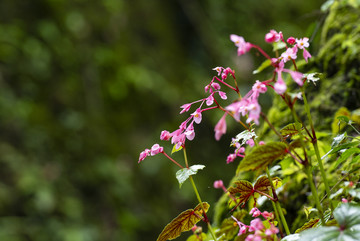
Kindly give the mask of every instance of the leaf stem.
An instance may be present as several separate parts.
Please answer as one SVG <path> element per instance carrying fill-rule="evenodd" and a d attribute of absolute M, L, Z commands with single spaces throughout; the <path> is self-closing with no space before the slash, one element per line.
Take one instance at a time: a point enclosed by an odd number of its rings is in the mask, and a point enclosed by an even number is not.
<path fill-rule="evenodd" d="M 214 240 L 214 241 L 218 240 L 216 238 L 216 236 L 206 215 L 206 212 L 202 202 L 201 198 L 194 181 L 191 175 L 189 178 L 189 179 L 191 183 L 196 196 L 198 201 L 200 204 L 201 208 L 202 208 L 205 221 L 207 224 L 209 230 Z M 185 148 L 183 148 L 184 157 L 187 168 L 188 167 L 188 163 L 187 156 Z"/>

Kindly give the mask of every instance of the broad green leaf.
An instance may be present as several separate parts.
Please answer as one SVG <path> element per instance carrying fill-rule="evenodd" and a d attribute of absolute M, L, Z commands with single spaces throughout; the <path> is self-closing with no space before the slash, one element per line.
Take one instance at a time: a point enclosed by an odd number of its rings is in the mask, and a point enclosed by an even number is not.
<path fill-rule="evenodd" d="M 255 190 L 268 194 L 272 193 L 270 192 L 271 188 L 271 184 L 268 177 L 266 176 L 260 176 L 262 177 L 258 178 L 254 185 L 254 190 Z M 281 179 L 276 177 L 273 177 L 272 180 L 274 184 L 274 182 L 276 183 L 281 182 Z M 273 186 L 276 188 L 276 185 Z"/>
<path fill-rule="evenodd" d="M 270 66 L 271 66 L 271 60 L 267 59 L 257 68 L 257 69 L 253 71 L 253 74 L 257 74 L 261 72 L 266 68 Z"/>
<path fill-rule="evenodd" d="M 334 210 L 334 217 L 337 221 L 340 226 L 345 227 L 345 229 L 349 229 L 356 225 L 360 225 L 360 206 L 347 203 L 344 203 Z"/>
<path fill-rule="evenodd" d="M 360 206 L 348 203 L 344 203 L 335 209 L 333 215 L 339 226 L 331 226 L 329 227 L 323 226 L 315 228 L 309 229 L 300 233 L 300 237 L 299 241 L 315 240 L 320 241 L 338 240 L 341 241 L 356 241 L 360 240 Z"/>
<path fill-rule="evenodd" d="M 291 136 L 295 135 L 299 133 L 299 130 L 301 130 L 302 126 L 300 123 L 292 123 L 285 126 L 285 127 L 280 130 L 281 135 L 284 137 Z"/>
<path fill-rule="evenodd" d="M 241 203 L 245 204 L 249 199 L 254 192 L 253 186 L 249 181 L 243 180 L 239 180 L 241 181 L 237 181 L 233 184 L 237 185 L 234 187 L 230 187 L 228 190 L 230 194 L 235 196 L 239 195 L 238 199 L 239 201 L 239 203 Z"/>
<path fill-rule="evenodd" d="M 176 172 L 176 177 L 179 183 L 180 187 L 181 187 L 184 182 L 192 175 L 193 175 L 197 174 L 198 170 L 202 169 L 206 166 L 202 165 L 194 165 L 187 168 L 183 168 Z"/>
<path fill-rule="evenodd" d="M 254 148 L 252 152 L 245 156 L 245 157 L 240 163 L 238 167 L 237 172 L 238 173 L 241 171 L 245 171 L 254 170 L 267 167 L 269 165 L 274 161 L 282 158 L 287 154 L 286 149 L 287 151 L 287 146 L 285 143 L 279 142 L 271 142 L 264 145 L 258 146 Z"/>
<path fill-rule="evenodd" d="M 360 189 L 351 189 L 350 188 L 349 193 L 353 198 L 357 198 L 360 199 Z"/>
<path fill-rule="evenodd" d="M 331 148 L 333 148 L 339 145 L 342 141 L 346 139 L 347 135 L 347 134 L 345 131 L 344 133 L 336 136 L 333 140 L 332 145 L 331 143 Z"/>
<path fill-rule="evenodd" d="M 174 239 L 180 236 L 182 232 L 188 231 L 198 222 L 202 219 L 203 213 L 203 209 L 201 208 L 201 204 L 199 204 L 194 208 L 196 209 L 189 209 L 185 211 L 180 214 L 167 225 L 166 226 L 161 233 L 158 238 L 157 241 L 165 241 Z M 206 213 L 210 206 L 208 203 L 204 202 L 203 201 L 202 205 L 204 208 Z"/>
<path fill-rule="evenodd" d="M 333 148 L 320 159 L 323 159 L 330 154 L 333 154 L 341 150 L 347 149 L 354 146 L 360 145 L 360 142 L 358 141 L 355 141 L 351 142 L 339 145 L 339 146 Z"/>
<path fill-rule="evenodd" d="M 249 139 L 256 139 L 257 137 L 254 131 L 250 131 L 246 130 L 240 133 L 232 140 L 231 145 L 231 146 L 235 146 L 236 143 L 239 143 L 240 145 L 241 146 L 245 144 Z M 241 144 L 240 142 L 241 140 Z"/>
<path fill-rule="evenodd" d="M 175 146 L 173 146 L 171 154 L 172 154 L 179 151 L 183 149 L 183 147 L 181 146 L 178 148 L 176 148 L 176 144 L 173 145 Z"/>
<path fill-rule="evenodd" d="M 349 117 L 345 116 L 338 116 L 337 119 L 346 123 L 348 123 L 352 120 L 350 120 Z"/>

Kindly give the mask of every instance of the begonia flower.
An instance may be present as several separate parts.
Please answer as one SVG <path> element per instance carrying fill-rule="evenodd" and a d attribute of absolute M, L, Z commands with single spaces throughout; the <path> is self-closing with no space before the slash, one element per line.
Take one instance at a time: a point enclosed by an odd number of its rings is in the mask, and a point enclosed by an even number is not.
<path fill-rule="evenodd" d="M 139 163 L 144 160 L 147 156 L 149 156 L 151 151 L 149 149 L 145 149 L 145 150 L 141 152 L 139 156 L 139 160 L 138 163 Z"/>
<path fill-rule="evenodd" d="M 215 132 L 215 138 L 218 142 L 219 141 L 222 135 L 226 133 L 227 126 L 226 125 L 226 117 L 227 113 L 225 113 L 215 126 L 214 130 Z"/>
<path fill-rule="evenodd" d="M 268 43 L 272 43 L 277 42 L 281 39 L 281 35 L 277 32 L 274 30 L 270 30 L 270 32 L 265 35 L 265 41 Z"/>
<path fill-rule="evenodd" d="M 191 114 L 193 116 L 195 123 L 199 124 L 201 122 L 202 118 L 201 110 L 199 107 L 195 112 Z"/>
<path fill-rule="evenodd" d="M 233 34 L 231 34 L 230 37 L 231 41 L 234 42 L 236 47 L 238 47 L 237 54 L 238 52 L 238 56 L 242 55 L 246 53 L 251 49 L 252 45 L 250 43 L 246 42 L 245 41 L 243 37 Z"/>
<path fill-rule="evenodd" d="M 163 147 L 162 147 L 158 144 L 154 144 L 151 149 L 150 154 L 152 156 L 153 156 L 159 153 L 163 152 Z"/>
<path fill-rule="evenodd" d="M 165 141 L 169 140 L 172 136 L 168 131 L 164 130 L 161 132 L 160 139 L 160 140 L 164 140 Z"/>

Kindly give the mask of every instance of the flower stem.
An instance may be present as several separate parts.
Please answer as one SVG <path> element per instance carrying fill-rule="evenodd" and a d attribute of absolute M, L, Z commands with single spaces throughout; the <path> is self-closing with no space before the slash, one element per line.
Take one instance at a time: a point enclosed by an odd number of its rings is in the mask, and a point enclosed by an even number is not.
<path fill-rule="evenodd" d="M 317 190 L 314 184 L 312 175 L 311 170 L 311 164 L 310 166 L 309 164 L 305 166 L 306 173 L 308 177 L 310 188 L 312 192 L 313 196 L 314 197 L 316 206 L 319 211 L 320 215 L 320 219 L 321 219 L 323 225 L 325 224 L 323 214 L 323 210 L 319 200 L 319 196 L 318 195 Z"/>
<path fill-rule="evenodd" d="M 304 104 L 305 110 L 307 114 L 308 119 L 311 127 L 313 139 L 312 138 L 312 142 L 315 152 L 316 156 L 319 166 L 320 171 L 325 187 L 325 188 L 327 195 L 327 199 L 329 204 L 332 211 L 334 210 L 334 208 L 331 202 L 330 195 L 331 193 L 329 185 L 325 171 L 323 165 L 320 155 L 320 154 L 317 142 L 316 134 L 311 116 L 309 107 L 306 96 L 304 91 L 304 87 L 301 88 Z"/>
<path fill-rule="evenodd" d="M 201 208 L 202 208 L 205 221 L 207 223 L 208 229 L 210 232 L 214 240 L 215 241 L 216 239 L 217 241 L 216 236 L 206 215 L 206 211 L 203 205 L 201 198 L 194 181 L 191 175 L 189 178 L 189 179 L 191 183 L 198 201 L 200 204 Z M 184 157 L 187 168 L 188 167 L 188 163 L 187 156 L 185 148 L 183 148 Z"/>
<path fill-rule="evenodd" d="M 287 235 L 290 235 L 290 231 L 287 224 L 286 220 L 279 202 L 277 197 L 274 185 L 272 181 L 272 180 L 268 167 L 266 167 L 266 173 L 269 179 L 273 194 L 275 200 L 273 201 L 275 204 L 276 208 L 281 220 L 281 222 L 284 228 Z"/>

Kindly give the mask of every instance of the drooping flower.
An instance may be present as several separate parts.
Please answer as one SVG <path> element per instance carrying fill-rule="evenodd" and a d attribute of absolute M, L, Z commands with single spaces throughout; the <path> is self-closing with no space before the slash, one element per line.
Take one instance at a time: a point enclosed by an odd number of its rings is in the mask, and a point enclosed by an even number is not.
<path fill-rule="evenodd" d="M 186 130 L 185 130 L 184 134 L 189 141 L 190 139 L 190 141 L 194 139 L 195 135 L 194 126 L 193 128 L 193 123 L 192 121 Z"/>
<path fill-rule="evenodd" d="M 274 30 L 270 30 L 270 32 L 265 35 L 265 41 L 268 43 L 272 43 L 277 42 L 281 39 L 281 35 L 277 32 Z"/>
<path fill-rule="evenodd" d="M 219 189 L 223 187 L 224 185 L 222 180 L 218 180 L 214 181 L 214 185 L 213 183 L 214 188 Z"/>
<path fill-rule="evenodd" d="M 258 80 L 256 80 L 256 82 L 252 87 L 254 98 L 258 99 L 257 98 L 259 97 L 260 93 L 264 93 L 268 90 L 267 89 L 266 85 L 261 82 Z"/>
<path fill-rule="evenodd" d="M 293 45 L 297 42 L 296 41 L 294 37 L 290 37 L 287 39 L 287 43 L 291 45 Z"/>
<path fill-rule="evenodd" d="M 151 156 L 150 155 L 151 150 L 149 149 L 145 149 L 145 150 L 141 152 L 139 156 L 139 160 L 138 163 L 139 163 L 144 160 L 147 156 Z"/>
<path fill-rule="evenodd" d="M 216 125 L 214 129 L 215 133 L 215 138 L 218 142 L 219 141 L 222 135 L 226 133 L 227 126 L 226 125 L 226 117 L 227 113 L 225 113 Z"/>
<path fill-rule="evenodd" d="M 150 154 L 152 156 L 153 156 L 162 152 L 163 152 L 163 147 L 162 147 L 158 144 L 154 144 L 151 149 Z"/>
<path fill-rule="evenodd" d="M 160 140 L 164 140 L 165 141 L 169 140 L 172 136 L 169 132 L 170 131 L 164 130 L 161 132 L 160 139 Z"/>
<path fill-rule="evenodd" d="M 240 36 L 233 34 L 230 35 L 230 40 L 235 43 L 235 46 L 238 47 L 237 54 L 238 52 L 238 56 L 242 55 L 246 53 L 250 50 L 252 46 L 251 43 L 245 42 L 244 38 Z"/>
<path fill-rule="evenodd" d="M 218 92 L 219 95 L 222 99 L 226 100 L 227 98 L 227 96 L 225 92 L 219 91 Z"/>
<path fill-rule="evenodd" d="M 281 95 L 286 92 L 287 87 L 285 83 L 282 79 L 278 79 L 276 83 L 274 85 L 274 89 L 277 94 Z"/>
<path fill-rule="evenodd" d="M 206 99 L 206 104 L 209 106 L 213 104 L 214 100 L 213 94 L 209 95 Z"/>

